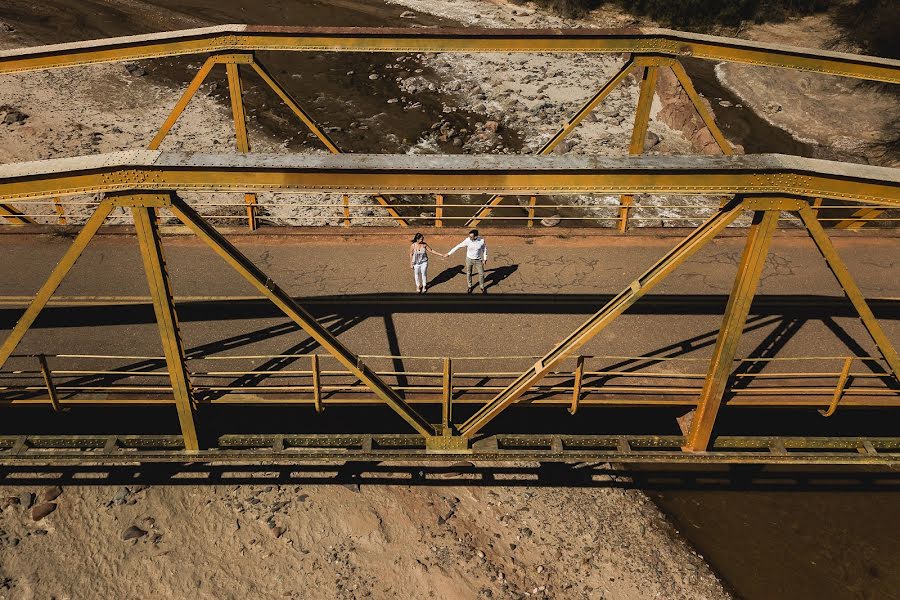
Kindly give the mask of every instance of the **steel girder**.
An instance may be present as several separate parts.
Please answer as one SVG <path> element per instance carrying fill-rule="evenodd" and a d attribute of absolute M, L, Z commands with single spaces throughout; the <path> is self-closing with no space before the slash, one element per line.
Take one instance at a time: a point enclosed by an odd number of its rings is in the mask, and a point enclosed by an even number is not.
<path fill-rule="evenodd" d="M 129 151 L 99 155 L 0 165 L 0 198 L 25 200 L 70 195 L 133 190 L 214 192 L 223 191 L 335 192 L 349 194 L 391 193 L 430 194 L 440 190 L 463 194 L 489 193 L 526 195 L 593 193 L 609 194 L 750 195 L 788 195 L 845 200 L 893 207 L 900 206 L 900 170 L 772 154 L 731 156 L 648 156 L 624 157 L 568 156 L 371 155 L 188 154 L 153 151 Z"/>
<path fill-rule="evenodd" d="M 286 27 L 235 24 L 221 26 L 0 51 L 0 74 L 99 63 L 205 53 L 255 51 L 438 52 L 579 52 L 648 54 L 736 62 L 795 69 L 893 83 L 900 83 L 900 61 L 866 56 L 650 28 L 636 28 L 609 30 L 576 29 L 564 30 L 357 28 Z"/>

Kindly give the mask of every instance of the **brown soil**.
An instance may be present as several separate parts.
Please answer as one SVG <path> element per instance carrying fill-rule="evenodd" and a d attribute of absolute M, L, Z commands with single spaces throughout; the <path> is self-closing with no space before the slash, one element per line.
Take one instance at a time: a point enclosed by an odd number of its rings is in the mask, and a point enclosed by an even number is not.
<path fill-rule="evenodd" d="M 3 487 L 0 493 L 0 555 L 0 598 L 207 598 L 216 600 L 250 598 L 509 598 L 708 599 L 728 596 L 700 558 L 688 548 L 641 492 L 611 488 L 560 489 L 549 487 L 425 487 L 368 485 L 351 482 L 343 485 L 258 485 L 65 487 L 54 512 L 37 522 L 18 499 L 26 492 L 41 492 L 41 488 Z"/>

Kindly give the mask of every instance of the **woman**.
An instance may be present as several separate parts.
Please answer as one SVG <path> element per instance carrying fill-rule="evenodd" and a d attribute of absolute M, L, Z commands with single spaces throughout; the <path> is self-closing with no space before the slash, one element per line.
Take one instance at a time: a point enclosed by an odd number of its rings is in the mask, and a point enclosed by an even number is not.
<path fill-rule="evenodd" d="M 427 292 L 427 282 L 428 252 L 440 256 L 446 256 L 435 251 L 426 243 L 424 235 L 420 233 L 416 233 L 413 238 L 410 250 L 410 259 L 418 294 Z"/>

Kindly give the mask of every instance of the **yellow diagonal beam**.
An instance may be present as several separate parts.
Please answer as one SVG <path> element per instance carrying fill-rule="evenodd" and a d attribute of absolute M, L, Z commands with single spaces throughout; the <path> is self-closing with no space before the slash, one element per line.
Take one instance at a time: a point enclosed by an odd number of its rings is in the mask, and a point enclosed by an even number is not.
<path fill-rule="evenodd" d="M 799 214 L 805 225 L 809 234 L 850 301 L 856 310 L 863 324 L 897 380 L 900 381 L 900 356 L 875 317 L 858 286 L 811 208 L 807 207 L 800 209 Z"/>
<path fill-rule="evenodd" d="M 186 366 L 183 346 L 166 266 L 154 208 L 140 206 L 140 198 L 136 197 L 132 211 L 136 231 L 159 330 L 182 433 L 185 450 L 190 452 L 200 450 L 193 415 L 193 398 L 189 374 Z"/>
<path fill-rule="evenodd" d="M 324 132 L 312 118 L 277 81 L 258 60 L 254 60 L 249 64 L 263 80 L 299 118 L 307 127 L 326 147 L 332 154 L 341 154 L 342 152 L 329 136 Z M 401 227 L 407 227 L 408 224 L 381 194 L 373 196 L 375 199 Z"/>
<path fill-rule="evenodd" d="M 749 230 L 746 245 L 735 278 L 704 385 L 685 445 L 684 451 L 701 451 L 706 450 L 734 363 L 735 354 L 743 332 L 752 301 L 757 289 L 773 235 L 777 227 L 780 210 L 756 211 Z"/>
<path fill-rule="evenodd" d="M 54 268 L 48 278 L 35 295 L 32 301 L 0 348 L 0 368 L 2 368 L 25 334 L 34 322 L 48 301 L 80 256 L 90 241 L 99 229 L 112 209 L 112 202 L 106 198 L 100 204 L 74 240 L 72 244 Z"/>
<path fill-rule="evenodd" d="M 327 351 L 422 435 L 431 436 L 435 434 L 435 429 L 390 387 L 332 334 L 317 322 L 315 318 L 282 289 L 183 201 L 174 197 L 170 209 L 176 216 L 261 293 L 271 301 Z"/>
<path fill-rule="evenodd" d="M 629 59 L 626 64 L 589 99 L 585 103 L 570 119 L 561 125 L 559 129 L 542 147 L 536 154 L 540 155 L 546 155 L 553 151 L 563 139 L 571 133 L 583 119 L 595 109 L 627 76 L 634 63 L 633 59 Z M 493 208 L 501 203 L 504 197 L 500 195 L 494 195 L 484 204 L 465 225 L 472 227 L 477 226 L 481 220 L 489 216 Z"/>
<path fill-rule="evenodd" d="M 534 367 L 524 373 L 478 411 L 459 428 L 460 434 L 468 438 L 473 436 L 544 377 L 560 363 L 587 343 L 654 287 L 662 281 L 676 268 L 691 257 L 737 218 L 743 210 L 743 201 L 735 200 L 724 207 L 682 241 L 628 287 L 611 300 L 598 312 L 536 363 Z"/>
<path fill-rule="evenodd" d="M 216 63 L 212 57 L 205 61 L 198 72 L 194 77 L 158 132 L 147 147 L 152 150 L 158 149 L 162 142 L 190 102 Z"/>

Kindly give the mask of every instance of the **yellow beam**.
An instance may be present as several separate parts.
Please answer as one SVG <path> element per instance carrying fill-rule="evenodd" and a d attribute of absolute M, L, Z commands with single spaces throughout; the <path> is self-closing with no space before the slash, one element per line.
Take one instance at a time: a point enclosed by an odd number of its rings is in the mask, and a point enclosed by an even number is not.
<path fill-rule="evenodd" d="M 184 202 L 176 197 L 172 199 L 171 212 L 218 254 L 261 293 L 271 301 L 365 385 L 422 435 L 430 436 L 435 433 L 434 428 L 377 375 L 311 315 L 236 248 L 231 244 Z"/>
<path fill-rule="evenodd" d="M 54 268 L 48 278 L 35 295 L 25 312 L 19 319 L 6 339 L 0 347 L 0 367 L 1 369 L 49 300 L 105 220 L 113 206 L 111 200 L 107 199 L 102 201 L 93 214 L 84 225 L 72 244 Z"/>
<path fill-rule="evenodd" d="M 811 208 L 806 207 L 799 210 L 799 214 L 805 225 L 809 234 L 850 301 L 856 310 L 864 326 L 872 338 L 893 374 L 894 378 L 900 381 L 900 356 L 876 319 L 858 286 Z"/>
<path fill-rule="evenodd" d="M 634 281 L 580 327 L 535 363 L 534 367 L 517 378 L 459 427 L 460 435 L 471 438 L 511 404 L 529 390 L 565 359 L 587 343 L 625 311 L 665 278 L 677 267 L 696 253 L 737 218 L 744 208 L 743 202 L 736 200 L 718 211 L 715 215 L 695 230 L 642 275 Z"/>
<path fill-rule="evenodd" d="M 776 229 L 780 210 L 756 211 L 736 275 L 707 375 L 697 408 L 683 449 L 687 451 L 702 451 L 707 449 L 716 418 L 734 363 L 735 354 L 744 329 L 752 301 L 757 289 L 773 235 Z"/>
<path fill-rule="evenodd" d="M 231 191 L 253 192 L 257 190 L 365 194 L 381 192 L 404 194 L 452 193 L 457 194 L 497 193 L 522 195 L 596 193 L 600 194 L 763 195 L 790 195 L 828 198 L 885 206 L 900 206 L 900 178 L 896 169 L 840 163 L 780 155 L 663 157 L 592 157 L 474 156 L 348 155 L 326 156 L 290 155 L 201 155 L 139 151 L 129 153 L 49 160 L 32 163 L 0 165 L 0 197 L 7 199 L 31 199 L 122 190 L 186 190 L 198 192 Z"/>
<path fill-rule="evenodd" d="M 559 129 L 543 146 L 536 155 L 549 155 L 565 137 L 569 135 L 581 121 L 597 107 L 624 79 L 634 64 L 630 58 L 616 74 L 613 78 L 606 83 L 567 121 L 561 125 Z M 476 211 L 475 215 L 467 222 L 466 226 L 473 227 L 477 226 L 481 220 L 489 216 L 493 208 L 502 202 L 503 196 L 495 195 Z"/>
<path fill-rule="evenodd" d="M 153 138 L 147 148 L 153 150 L 157 150 L 177 120 L 186 108 L 209 74 L 216 62 L 211 58 L 206 60 L 192 80 L 181 97 L 176 104 L 157 134 Z"/>
<path fill-rule="evenodd" d="M 697 58 L 785 68 L 894 83 L 900 82 L 900 61 L 791 46 L 649 28 L 610 30 L 594 29 L 552 30 L 360 28 L 328 28 L 234 25 L 214 27 L 0 51 L 0 73 L 7 73 L 171 56 L 237 51 L 396 52 L 546 52 L 625 53 Z"/>
<path fill-rule="evenodd" d="M 0 216 L 8 220 L 12 224 L 18 224 L 22 225 L 29 224 L 37 224 L 34 220 L 23 213 L 11 205 L 0 203 Z"/>
<path fill-rule="evenodd" d="M 134 202 L 132 209 L 136 233 L 152 299 L 163 350 L 174 396 L 185 448 L 189 452 L 195 452 L 200 449 L 193 417 L 193 397 L 189 374 L 187 370 L 177 317 L 167 272 L 154 208 L 142 207 L 140 194 L 130 199 Z"/>
<path fill-rule="evenodd" d="M 699 115 L 710 132 L 724 155 L 730 155 L 734 154 L 733 149 L 715 122 L 714 116 L 695 89 L 691 80 L 681 63 L 676 61 L 670 66 L 673 72 L 691 101 Z"/>
<path fill-rule="evenodd" d="M 629 155 L 642 155 L 649 125 L 650 114 L 658 77 L 658 66 L 643 66 L 638 101 L 629 149 Z M 618 225 L 619 231 L 623 233 L 627 230 L 629 211 L 634 202 L 634 195 L 625 195 L 620 198 L 620 205 Z"/>
<path fill-rule="evenodd" d="M 307 127 L 326 147 L 332 154 L 341 154 L 342 152 L 329 136 L 318 125 L 312 118 L 274 78 L 259 61 L 253 60 L 250 65 L 264 81 L 300 119 Z M 401 227 L 408 227 L 408 222 L 403 219 L 392 205 L 381 194 L 375 194 L 375 199 Z"/>

